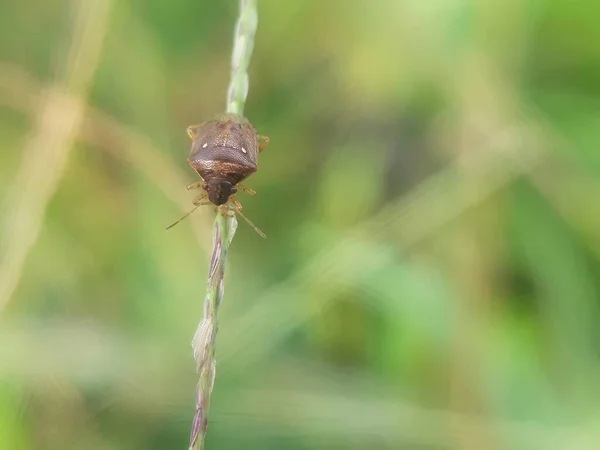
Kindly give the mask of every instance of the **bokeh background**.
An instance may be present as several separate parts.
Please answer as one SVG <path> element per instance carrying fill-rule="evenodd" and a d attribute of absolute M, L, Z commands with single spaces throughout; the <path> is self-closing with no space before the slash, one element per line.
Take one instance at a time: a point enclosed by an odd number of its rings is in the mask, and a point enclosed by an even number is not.
<path fill-rule="evenodd" d="M 271 137 L 271 145 L 260 157 L 260 170 L 245 183 L 259 192 L 254 198 L 240 194 L 247 215 L 269 236 L 265 241 L 241 221 L 230 251 L 217 346 L 217 376 L 212 401 L 207 448 L 216 449 L 594 450 L 600 448 L 599 292 L 600 250 L 600 3 L 562 0 L 394 0 L 262 1 L 259 5 L 259 24 L 245 112 L 260 132 Z M 0 12 L 0 449 L 187 449 L 197 377 L 189 343 L 202 313 L 213 212 L 206 207 L 168 232 L 164 228 L 189 209 L 193 195 L 184 187 L 197 179 L 185 162 L 190 144 L 184 129 L 224 111 L 237 1 L 196 0 L 4 0 Z"/>

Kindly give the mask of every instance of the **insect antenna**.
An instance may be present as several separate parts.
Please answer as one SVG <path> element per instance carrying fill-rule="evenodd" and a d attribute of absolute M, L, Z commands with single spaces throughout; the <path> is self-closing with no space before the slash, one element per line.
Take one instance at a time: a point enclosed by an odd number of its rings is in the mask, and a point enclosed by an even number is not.
<path fill-rule="evenodd" d="M 236 209 L 235 211 L 245 220 L 247 224 L 251 226 L 257 233 L 261 237 L 266 239 L 267 237 L 259 228 L 255 226 L 253 222 L 252 222 L 242 213 L 240 209 Z"/>
<path fill-rule="evenodd" d="M 167 227 L 166 230 L 168 230 L 170 229 L 182 221 L 193 213 L 200 205 L 196 205 L 194 208 L 184 215 L 179 219 Z"/>

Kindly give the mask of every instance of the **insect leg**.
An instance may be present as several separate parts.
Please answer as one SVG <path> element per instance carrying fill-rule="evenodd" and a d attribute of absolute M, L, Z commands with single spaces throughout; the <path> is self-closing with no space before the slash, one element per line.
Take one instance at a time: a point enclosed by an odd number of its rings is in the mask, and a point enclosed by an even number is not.
<path fill-rule="evenodd" d="M 196 197 L 193 201 L 193 205 L 198 206 L 209 204 L 211 203 L 209 199 L 208 198 L 208 193 L 204 191 L 201 194 Z"/>
<path fill-rule="evenodd" d="M 258 235 L 266 239 L 266 235 L 247 218 L 242 212 L 242 206 L 240 202 L 232 196 L 230 198 L 230 205 L 231 209 L 241 216 L 244 220 L 249 225 L 256 231 Z"/>
<path fill-rule="evenodd" d="M 202 180 L 191 184 L 186 187 L 187 190 L 192 190 L 197 189 L 204 188 L 205 184 L 206 183 Z"/>
<path fill-rule="evenodd" d="M 243 191 L 249 195 L 253 196 L 254 195 L 256 194 L 256 191 L 243 185 L 238 183 L 238 185 L 236 186 L 239 190 Z M 236 200 L 235 200 L 236 202 L 238 201 Z"/>
<path fill-rule="evenodd" d="M 184 215 L 179 219 L 167 227 L 166 230 L 170 229 L 185 219 L 193 213 L 199 207 L 203 205 L 210 204 L 211 202 L 207 199 L 205 195 L 201 195 L 194 199 L 193 203 L 194 207 L 187 213 Z"/>
<path fill-rule="evenodd" d="M 187 127 L 186 131 L 190 139 L 193 141 L 197 132 L 197 131 L 200 126 L 201 125 L 192 125 Z"/>
<path fill-rule="evenodd" d="M 269 139 L 267 136 L 263 135 L 258 135 L 259 152 L 263 151 L 268 145 L 270 140 Z"/>

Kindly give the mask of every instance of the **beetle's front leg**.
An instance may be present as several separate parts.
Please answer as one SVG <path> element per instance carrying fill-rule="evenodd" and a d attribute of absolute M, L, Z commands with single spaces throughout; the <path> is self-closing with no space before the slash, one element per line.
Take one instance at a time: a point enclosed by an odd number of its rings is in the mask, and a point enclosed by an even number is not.
<path fill-rule="evenodd" d="M 211 204 L 210 200 L 208 198 L 208 193 L 204 191 L 202 193 L 195 198 L 192 202 L 194 206 L 200 206 L 204 205 Z"/>
<path fill-rule="evenodd" d="M 193 213 L 197 208 L 203 205 L 211 204 L 211 203 L 208 199 L 208 195 L 204 190 L 200 195 L 193 200 L 193 202 L 194 208 L 179 219 L 166 228 L 168 230 L 176 225 Z"/>
<path fill-rule="evenodd" d="M 251 196 L 256 195 L 256 191 L 243 185 L 240 183 L 238 183 L 237 188 L 242 191 L 246 193 Z"/>
<path fill-rule="evenodd" d="M 195 182 L 187 186 L 186 189 L 188 190 L 201 189 L 199 188 L 206 189 L 206 184 L 204 180 L 200 180 L 202 181 Z"/>
<path fill-rule="evenodd" d="M 233 212 L 239 214 L 257 233 L 260 237 L 266 238 L 266 235 L 247 218 L 242 212 L 242 206 L 240 202 L 234 197 L 236 196 L 231 196 L 229 199 L 228 205 L 222 205 L 226 207 L 222 211 L 226 214 Z"/>

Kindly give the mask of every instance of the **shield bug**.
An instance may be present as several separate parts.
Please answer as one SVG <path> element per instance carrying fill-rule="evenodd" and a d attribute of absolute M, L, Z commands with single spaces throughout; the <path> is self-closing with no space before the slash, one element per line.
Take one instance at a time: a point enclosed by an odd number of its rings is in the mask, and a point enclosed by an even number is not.
<path fill-rule="evenodd" d="M 227 204 L 244 218 L 261 236 L 266 237 L 241 213 L 242 207 L 234 195 L 239 189 L 253 196 L 256 192 L 244 186 L 240 183 L 253 173 L 257 171 L 258 153 L 267 146 L 269 141 L 268 137 L 259 135 L 249 121 L 242 117 L 234 114 L 226 114 L 216 119 L 197 125 L 188 127 L 187 132 L 192 142 L 191 150 L 186 162 L 197 172 L 202 180 L 188 186 L 188 190 L 193 189 L 202 189 L 201 193 L 193 202 L 195 208 L 168 228 L 173 226 L 200 206 L 212 203 L 218 207 Z"/>

